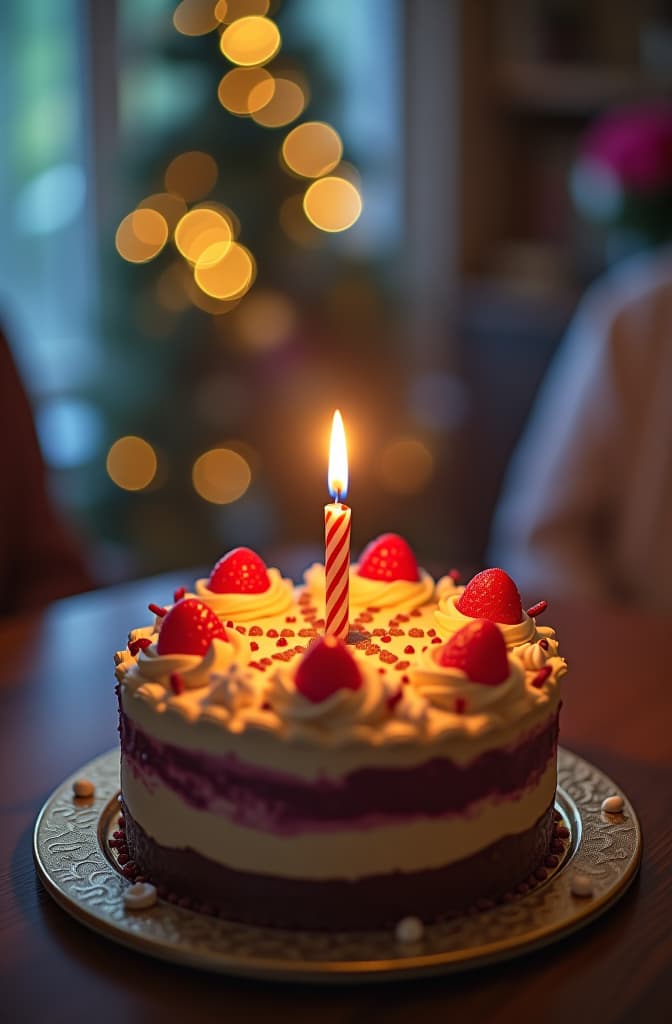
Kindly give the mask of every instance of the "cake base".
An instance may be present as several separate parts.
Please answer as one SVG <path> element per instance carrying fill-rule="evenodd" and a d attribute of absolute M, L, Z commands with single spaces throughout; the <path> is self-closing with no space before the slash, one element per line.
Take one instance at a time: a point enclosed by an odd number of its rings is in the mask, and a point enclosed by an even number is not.
<path fill-rule="evenodd" d="M 503 838 L 485 849 L 445 867 L 410 873 L 397 872 L 358 880 L 332 879 L 320 881 L 276 877 L 234 870 L 218 864 L 191 849 L 170 849 L 155 842 L 137 823 L 122 802 L 126 840 L 130 857 L 144 878 L 156 884 L 161 895 L 189 907 L 233 920 L 263 926 L 336 931 L 393 927 L 400 919 L 411 915 L 431 924 L 468 910 L 488 907 L 504 896 L 512 898 L 517 887 L 541 868 L 541 878 L 545 878 L 544 860 L 549 853 L 553 829 L 553 805 L 528 831 Z"/>
<path fill-rule="evenodd" d="M 124 907 L 123 894 L 129 883 L 120 873 L 108 844 L 119 814 L 119 750 L 113 750 L 78 768 L 53 791 L 36 820 L 33 844 L 37 875 L 56 902 L 80 923 L 115 942 L 164 961 L 237 976 L 295 983 L 368 983 L 436 976 L 499 962 L 540 948 L 594 921 L 618 901 L 636 877 L 643 848 L 637 813 L 621 789 L 595 766 L 561 747 L 558 753 L 558 788 L 555 805 L 571 834 L 568 854 L 555 872 L 526 895 L 492 909 L 426 927 L 419 943 L 400 945 L 391 930 L 361 933 L 317 933 L 253 927 L 199 914 L 163 900 L 147 911 L 131 912 Z M 581 899 L 572 894 L 572 877 L 576 871 L 589 876 L 593 887 L 593 896 Z M 86 800 L 73 798 L 72 781 L 85 776 L 97 787 L 94 798 Z M 601 800 L 615 792 L 624 797 L 623 813 L 608 815 L 600 811 Z"/>

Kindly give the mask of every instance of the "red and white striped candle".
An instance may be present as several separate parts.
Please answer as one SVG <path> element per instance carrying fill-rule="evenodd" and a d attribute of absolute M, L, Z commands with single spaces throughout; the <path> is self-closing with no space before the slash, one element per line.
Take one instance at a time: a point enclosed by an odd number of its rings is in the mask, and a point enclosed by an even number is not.
<path fill-rule="evenodd" d="M 343 640 L 347 639 L 349 628 L 349 582 L 351 509 L 341 501 L 347 495 L 348 481 L 348 462 L 344 428 L 340 411 L 336 410 L 333 418 L 329 458 L 328 489 L 334 501 L 325 506 L 325 633 Z"/>

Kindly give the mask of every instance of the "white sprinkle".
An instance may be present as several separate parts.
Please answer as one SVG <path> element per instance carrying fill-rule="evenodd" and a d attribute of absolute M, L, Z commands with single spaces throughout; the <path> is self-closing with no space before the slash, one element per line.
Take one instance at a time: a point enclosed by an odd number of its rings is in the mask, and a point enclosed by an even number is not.
<path fill-rule="evenodd" d="M 89 779 L 78 779 L 73 782 L 73 789 L 74 795 L 78 798 L 90 798 L 94 796 L 95 792 L 95 786 Z"/>
<path fill-rule="evenodd" d="M 572 895 L 582 898 L 591 897 L 593 894 L 593 887 L 591 879 L 586 874 L 576 873 L 572 876 L 571 885 L 571 889 Z"/>
<path fill-rule="evenodd" d="M 412 916 L 401 919 L 397 924 L 395 930 L 395 936 L 397 941 L 401 943 L 413 943 L 418 941 L 422 938 L 424 931 L 424 927 L 422 922 L 419 918 Z"/>
<path fill-rule="evenodd" d="M 604 799 L 601 805 L 601 811 L 612 814 L 622 812 L 624 805 L 624 799 L 619 795 L 615 794 Z"/>
<path fill-rule="evenodd" d="M 157 890 L 155 886 L 149 883 L 134 883 L 127 888 L 124 892 L 123 897 L 124 904 L 127 909 L 134 911 L 146 909 L 154 905 L 157 901 Z"/>

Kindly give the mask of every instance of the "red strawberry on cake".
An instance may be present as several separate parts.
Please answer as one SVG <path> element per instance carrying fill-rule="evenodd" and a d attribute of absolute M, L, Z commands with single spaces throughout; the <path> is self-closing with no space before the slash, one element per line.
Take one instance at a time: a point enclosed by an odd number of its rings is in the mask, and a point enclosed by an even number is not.
<path fill-rule="evenodd" d="M 268 590 L 271 584 L 266 566 L 260 556 L 250 549 L 245 547 L 237 547 L 226 554 L 215 565 L 208 580 L 208 588 L 215 593 L 259 594 Z"/>
<path fill-rule="evenodd" d="M 307 699 L 315 703 L 323 701 L 340 689 L 358 690 L 362 683 L 362 677 L 355 661 L 345 644 L 337 638 L 327 635 L 316 640 L 309 646 L 296 670 L 295 681 L 296 689 Z"/>
<path fill-rule="evenodd" d="M 460 669 L 471 681 L 492 687 L 501 683 L 510 675 L 506 645 L 502 634 L 494 623 L 486 619 L 478 619 L 459 630 L 439 652 L 437 660 L 440 666 Z"/>
<path fill-rule="evenodd" d="M 159 655 L 176 654 L 204 655 L 214 639 L 228 641 L 228 633 L 215 613 L 202 602 L 194 598 L 185 598 L 176 603 L 163 619 L 157 643 L 157 651 Z"/>
<path fill-rule="evenodd" d="M 481 618 L 505 624 L 517 624 L 523 620 L 523 613 L 520 595 L 515 583 L 508 574 L 499 568 L 491 568 L 478 573 L 467 585 L 456 603 L 456 608 L 464 615 L 474 618 Z"/>
<path fill-rule="evenodd" d="M 369 579 L 389 582 L 397 580 L 404 580 L 417 582 L 421 579 L 415 557 L 408 543 L 399 535 L 392 533 L 385 533 L 369 543 L 360 556 L 357 572 L 359 576 Z"/>

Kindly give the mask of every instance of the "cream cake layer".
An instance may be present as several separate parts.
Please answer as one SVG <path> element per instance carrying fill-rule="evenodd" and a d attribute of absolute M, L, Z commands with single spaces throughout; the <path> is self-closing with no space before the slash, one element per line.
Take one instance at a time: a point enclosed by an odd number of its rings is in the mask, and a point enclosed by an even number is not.
<path fill-rule="evenodd" d="M 237 870 L 282 877 L 317 879 L 343 878 L 352 879 L 397 872 L 413 872 L 447 865 L 471 855 L 497 841 L 501 836 L 523 833 L 540 818 L 552 802 L 556 784 L 555 759 L 550 760 L 541 778 L 526 791 L 504 799 L 499 796 L 472 804 L 466 812 L 431 817 L 403 816 L 394 824 L 343 823 L 338 830 L 313 822 L 311 831 L 281 836 L 265 828 L 261 819 L 257 828 L 245 827 L 232 821 L 225 804 L 208 812 L 188 804 L 175 791 L 154 780 L 149 786 L 122 758 L 122 793 L 131 815 L 158 845 L 180 849 L 189 848 L 214 862 Z"/>

